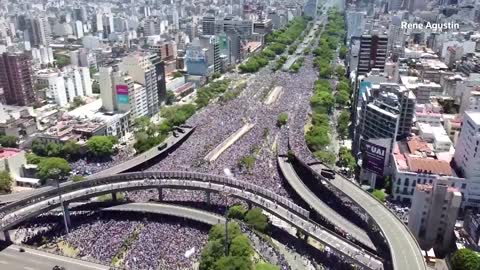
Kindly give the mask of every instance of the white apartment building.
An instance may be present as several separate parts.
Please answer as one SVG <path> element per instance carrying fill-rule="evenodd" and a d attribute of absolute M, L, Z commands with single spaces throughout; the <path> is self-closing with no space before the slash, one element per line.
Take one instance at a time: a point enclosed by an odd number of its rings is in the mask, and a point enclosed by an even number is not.
<path fill-rule="evenodd" d="M 433 247 L 440 250 L 448 250 L 453 240 L 454 235 L 453 231 L 462 201 L 462 194 L 455 188 L 450 187 L 448 180 L 442 178 L 433 184 L 418 184 L 415 189 L 411 210 L 409 215 L 408 226 L 417 239 L 422 249 L 427 250 Z"/>
<path fill-rule="evenodd" d="M 141 53 L 135 53 L 128 56 L 124 57 L 122 61 L 119 66 L 120 71 L 128 74 L 132 78 L 135 83 L 142 85 L 145 89 L 147 99 L 148 115 L 152 116 L 158 113 L 159 109 L 159 100 L 157 82 L 157 76 L 155 67 L 152 63 L 150 59 L 150 55 Z"/>
<path fill-rule="evenodd" d="M 463 174 L 468 184 L 468 190 L 465 196 L 465 206 L 480 207 L 480 155 L 479 151 L 480 137 L 480 112 L 474 112 L 466 111 L 463 117 L 463 122 L 460 134 L 457 142 L 454 160 L 457 167 Z"/>
<path fill-rule="evenodd" d="M 391 161 L 392 173 L 392 194 L 395 200 L 408 203 L 412 201 L 416 184 L 430 184 L 434 185 L 439 179 L 446 179 L 450 187 L 458 188 L 459 191 L 466 194 L 467 190 L 467 182 L 464 178 L 460 177 L 450 165 L 451 154 L 447 153 L 438 153 L 433 150 L 433 145 L 424 140 L 419 137 L 410 137 L 405 140 L 396 142 L 393 149 Z"/>
<path fill-rule="evenodd" d="M 430 99 L 433 97 L 440 96 L 444 93 L 443 92 L 441 85 L 427 80 L 421 80 L 417 77 L 411 76 L 400 76 L 402 85 L 403 83 L 406 88 L 412 91 L 415 95 L 417 100 L 417 104 L 423 104 L 430 103 Z"/>
<path fill-rule="evenodd" d="M 114 112 L 114 111 L 123 112 L 130 112 L 130 120 L 132 121 L 141 116 L 148 116 L 148 103 L 147 94 L 144 86 L 135 82 L 130 75 L 120 71 L 114 72 L 111 67 L 101 67 L 99 72 L 100 74 L 99 82 L 100 86 L 100 93 L 102 101 L 102 106 L 105 111 Z"/>
<path fill-rule="evenodd" d="M 78 96 L 88 96 L 92 95 L 92 84 L 90 76 L 90 70 L 86 67 L 77 67 L 69 66 L 61 70 L 50 70 L 40 71 L 36 76 L 37 81 L 40 85 L 48 87 L 47 97 L 49 97 L 54 100 L 56 104 L 62 107 L 73 101 L 74 98 Z"/>

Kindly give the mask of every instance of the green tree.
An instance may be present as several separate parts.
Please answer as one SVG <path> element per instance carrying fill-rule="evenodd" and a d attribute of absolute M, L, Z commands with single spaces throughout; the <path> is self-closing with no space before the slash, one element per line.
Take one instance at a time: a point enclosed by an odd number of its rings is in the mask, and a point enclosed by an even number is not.
<path fill-rule="evenodd" d="M 54 55 L 54 59 L 57 67 L 59 68 L 63 68 L 65 66 L 70 65 L 70 57 L 65 55 L 57 54 L 58 55 Z"/>
<path fill-rule="evenodd" d="M 34 140 L 32 143 L 31 149 L 36 155 L 41 156 L 47 156 L 47 148 L 45 144 L 38 140 Z"/>
<path fill-rule="evenodd" d="M 100 86 L 98 82 L 97 81 L 93 81 L 92 86 L 92 93 L 97 94 L 101 93 L 100 92 Z"/>
<path fill-rule="evenodd" d="M 479 254 L 470 249 L 464 248 L 456 251 L 452 257 L 452 270 L 479 270 L 480 268 L 480 259 Z"/>
<path fill-rule="evenodd" d="M 320 161 L 324 162 L 329 165 L 335 165 L 336 157 L 336 156 L 333 152 L 327 151 L 315 151 L 314 154 Z"/>
<path fill-rule="evenodd" d="M 377 199 L 382 202 L 385 202 L 386 198 L 386 195 L 384 191 L 382 190 L 380 190 L 376 189 L 372 191 L 372 195 Z"/>
<path fill-rule="evenodd" d="M 346 71 L 345 72 L 345 68 L 343 68 L 343 67 L 339 65 L 339 66 L 336 67 L 335 72 L 338 77 L 340 77 L 344 76 Z"/>
<path fill-rule="evenodd" d="M 107 136 L 92 136 L 87 142 L 87 147 L 89 151 L 93 156 L 98 157 L 107 157 L 112 155 L 113 153 L 113 148 L 114 144 L 112 140 L 112 139 Z"/>
<path fill-rule="evenodd" d="M 355 169 L 356 165 L 356 161 L 352 154 L 350 150 L 345 147 L 341 147 L 339 153 L 339 159 L 338 166 L 341 167 L 345 167 L 349 169 L 349 171 L 353 173 L 353 172 Z"/>
<path fill-rule="evenodd" d="M 83 97 L 78 96 L 74 97 L 74 98 L 70 108 L 73 109 L 74 109 L 81 106 L 85 105 L 87 103 L 81 98 Z"/>
<path fill-rule="evenodd" d="M 350 99 L 349 93 L 344 91 L 340 91 L 336 93 L 335 100 L 338 105 L 343 106 L 347 105 Z"/>
<path fill-rule="evenodd" d="M 62 150 L 63 155 L 68 159 L 70 159 L 76 157 L 80 155 L 81 147 L 77 142 L 73 140 L 69 140 L 63 145 Z"/>
<path fill-rule="evenodd" d="M 337 120 L 337 130 L 338 134 L 341 138 L 345 138 L 348 136 L 348 132 L 350 119 L 350 114 L 348 110 L 343 110 L 340 114 Z"/>
<path fill-rule="evenodd" d="M 257 263 L 255 266 L 255 270 L 279 270 L 281 269 L 277 266 L 267 263 Z"/>
<path fill-rule="evenodd" d="M 175 95 L 173 91 L 169 90 L 168 90 L 166 94 L 166 101 L 165 101 L 167 105 L 172 105 L 175 101 Z"/>
<path fill-rule="evenodd" d="M 72 178 L 72 180 L 73 182 L 77 182 L 81 181 L 85 179 L 85 177 L 80 175 L 74 175 Z"/>
<path fill-rule="evenodd" d="M 37 176 L 43 181 L 50 179 L 60 179 L 58 180 L 64 179 L 67 177 L 71 170 L 69 163 L 65 159 L 56 157 L 48 157 L 50 158 L 45 158 L 41 160 L 38 166 Z"/>
<path fill-rule="evenodd" d="M 44 157 L 39 156 L 34 153 L 27 153 L 26 155 L 27 163 L 30 164 L 39 164 L 42 159 L 44 159 Z"/>
<path fill-rule="evenodd" d="M 230 218 L 242 220 L 244 219 L 246 212 L 247 214 L 247 209 L 241 205 L 234 205 L 230 207 L 228 213 L 228 218 Z"/>
<path fill-rule="evenodd" d="M 249 257 L 253 254 L 253 250 L 252 248 L 249 240 L 246 236 L 242 234 L 232 239 L 229 249 L 230 256 L 236 256 Z"/>
<path fill-rule="evenodd" d="M 251 226 L 255 229 L 262 232 L 266 232 L 268 228 L 268 220 L 267 216 L 263 214 L 262 209 L 258 208 L 251 208 L 253 209 L 249 210 L 245 216 L 245 222 Z"/>
<path fill-rule="evenodd" d="M 209 240 L 207 244 L 203 250 L 201 254 L 201 257 L 199 267 L 200 270 L 208 270 L 213 269 L 214 266 L 216 261 L 225 254 L 225 248 L 221 239 L 217 240 Z"/>
<path fill-rule="evenodd" d="M 57 143 L 49 143 L 48 145 L 47 143 L 46 152 L 47 156 L 52 157 L 61 157 L 62 155 L 62 145 Z"/>
<path fill-rule="evenodd" d="M 306 137 L 306 141 L 308 146 L 313 149 L 313 151 L 323 150 L 324 148 L 330 144 L 330 140 L 329 133 L 330 131 L 328 126 L 314 126 L 307 132 Z"/>
<path fill-rule="evenodd" d="M 0 145 L 3 147 L 10 147 L 17 148 L 18 146 L 17 140 L 18 141 L 17 137 L 9 135 L 4 135 L 6 136 L 0 136 Z"/>
<path fill-rule="evenodd" d="M 212 227 L 209 232 L 208 239 L 210 241 L 219 240 L 224 241 L 225 237 L 225 228 L 223 224 L 217 224 Z M 239 235 L 241 235 L 241 230 L 239 225 L 235 222 L 229 222 L 228 225 L 228 233 L 229 239 L 232 239 Z"/>
<path fill-rule="evenodd" d="M 284 113 L 279 114 L 277 118 L 277 126 L 280 127 L 287 124 L 288 120 L 288 114 L 284 112 Z"/>
<path fill-rule="evenodd" d="M 348 48 L 346 46 L 342 46 L 339 50 L 339 56 L 341 59 L 345 59 L 346 56 L 348 52 Z"/>
<path fill-rule="evenodd" d="M 150 118 L 149 118 L 145 116 L 143 116 L 136 118 L 134 121 L 134 125 L 137 129 L 142 131 L 146 131 L 150 124 Z"/>
<path fill-rule="evenodd" d="M 13 180 L 8 171 L 3 170 L 1 171 L 0 172 L 0 194 L 3 193 L 10 193 L 11 191 L 12 184 Z"/>

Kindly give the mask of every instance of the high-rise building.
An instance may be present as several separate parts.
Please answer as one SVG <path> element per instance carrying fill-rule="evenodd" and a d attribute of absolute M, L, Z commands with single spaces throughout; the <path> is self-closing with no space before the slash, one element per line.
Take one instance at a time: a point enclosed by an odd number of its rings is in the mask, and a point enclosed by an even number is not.
<path fill-rule="evenodd" d="M 428 250 L 432 248 L 445 251 L 450 247 L 454 238 L 454 228 L 458 214 L 462 201 L 462 196 L 458 189 L 450 187 L 447 180 L 439 178 L 434 185 L 424 184 L 418 184 L 416 185 L 408 221 L 408 226 L 417 239 L 420 245 L 423 250 Z"/>
<path fill-rule="evenodd" d="M 120 71 L 125 72 L 132 78 L 134 82 L 144 86 L 147 96 L 148 115 L 152 116 L 158 113 L 160 106 L 158 92 L 157 79 L 156 68 L 153 64 L 151 60 L 151 54 L 141 53 L 137 52 L 129 55 L 123 58 L 119 66 L 120 67 Z"/>
<path fill-rule="evenodd" d="M 355 153 L 359 153 L 362 140 L 379 139 L 391 139 L 392 143 L 398 138 L 410 134 L 413 123 L 416 99 L 413 93 L 404 86 L 394 83 L 383 83 L 369 86 L 363 91 L 359 98 L 359 105 L 358 120 L 355 127 L 353 148 Z"/>
<path fill-rule="evenodd" d="M 202 34 L 205 35 L 215 35 L 215 17 L 211 15 L 206 15 L 208 16 L 204 16 L 202 20 Z"/>
<path fill-rule="evenodd" d="M 364 11 L 352 11 L 348 10 L 347 13 L 346 17 L 347 23 L 347 40 L 349 40 L 353 37 L 360 37 L 364 30 L 366 18 L 366 12 Z"/>
<path fill-rule="evenodd" d="M 5 99 L 7 104 L 23 106 L 32 105 L 36 100 L 33 85 L 33 75 L 31 59 L 26 54 L 20 53 L 4 53 L 0 58 L 0 88 L 3 88 Z"/>
<path fill-rule="evenodd" d="M 160 105 L 165 102 L 166 98 L 166 89 L 165 68 L 165 62 L 157 55 L 159 54 L 151 54 L 150 56 L 150 60 L 152 64 L 155 68 L 158 94 L 158 98 L 159 102 Z"/>
<path fill-rule="evenodd" d="M 318 0 L 307 0 L 304 7 L 303 12 L 305 16 L 313 18 L 316 18 L 318 5 Z"/>
<path fill-rule="evenodd" d="M 101 67 L 99 73 L 100 71 L 99 85 L 100 83 L 100 91 L 102 102 L 102 106 L 105 111 L 112 112 L 120 112 L 125 113 L 130 112 L 130 120 L 132 121 L 141 116 L 148 116 L 149 112 L 147 102 L 148 104 L 146 89 L 143 85 L 134 82 L 131 76 L 126 73 L 119 71 L 113 71 L 113 67 Z"/>
<path fill-rule="evenodd" d="M 466 111 L 463 117 L 463 121 L 460 134 L 458 138 L 453 160 L 457 169 L 466 180 L 468 189 L 465 195 L 465 206 L 480 208 L 480 193 L 477 191 L 480 190 L 480 166 L 477 165 L 480 163 L 479 145 L 480 141 L 480 112 Z"/>
<path fill-rule="evenodd" d="M 360 41 L 360 47 L 358 64 L 357 71 L 357 75 L 362 75 L 366 74 L 374 68 L 377 68 L 383 71 L 384 69 L 387 55 L 388 45 L 388 35 L 372 32 L 372 34 L 365 34 L 361 36 Z"/>

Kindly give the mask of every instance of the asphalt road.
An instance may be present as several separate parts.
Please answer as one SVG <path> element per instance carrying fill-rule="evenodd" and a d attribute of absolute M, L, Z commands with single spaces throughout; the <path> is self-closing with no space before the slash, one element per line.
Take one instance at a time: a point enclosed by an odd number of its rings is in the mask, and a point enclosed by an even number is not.
<path fill-rule="evenodd" d="M 106 270 L 110 267 L 80 260 L 66 257 L 36 250 L 35 249 L 25 248 L 25 252 L 19 252 L 19 246 L 11 245 L 0 251 L 0 269 L 5 270 L 51 270 L 56 265 L 65 267 L 68 270 Z"/>
<path fill-rule="evenodd" d="M 334 180 L 328 181 L 356 202 L 375 220 L 387 240 L 390 247 L 394 269 L 399 270 L 409 269 L 416 270 L 426 269 L 426 265 L 419 246 L 416 240 L 407 227 L 389 210 L 380 202 L 352 182 L 337 174 Z M 323 165 L 317 164 L 310 167 L 319 173 Z"/>
<path fill-rule="evenodd" d="M 213 225 L 226 222 L 223 216 L 205 211 L 193 208 L 168 204 L 156 203 L 126 203 L 128 204 L 117 205 L 112 207 L 104 208 L 103 207 L 102 211 L 113 211 L 142 212 L 153 213 L 178 217 L 185 218 L 208 224 Z"/>
<path fill-rule="evenodd" d="M 303 200 L 319 214 L 337 227 L 350 234 L 354 238 L 365 245 L 375 250 L 376 249 L 373 243 L 370 239 L 365 231 L 342 216 L 332 209 L 315 195 L 301 180 L 290 163 L 286 162 L 285 158 L 279 156 L 278 161 L 280 168 L 288 183 Z"/>
<path fill-rule="evenodd" d="M 158 145 L 149 150 L 126 161 L 102 171 L 92 175 L 88 176 L 87 179 L 102 177 L 120 173 L 137 166 L 153 158 L 166 151 L 171 147 L 178 143 L 182 139 L 189 134 L 192 130 L 184 127 L 185 133 L 181 133 L 177 132 L 178 137 L 170 136 L 163 142 L 167 143 L 167 147 L 162 150 L 158 150 Z M 49 186 L 45 186 L 36 189 L 5 195 L 0 195 L 0 202 L 5 204 L 26 198 L 31 195 L 42 192 L 47 191 L 56 187 Z"/>

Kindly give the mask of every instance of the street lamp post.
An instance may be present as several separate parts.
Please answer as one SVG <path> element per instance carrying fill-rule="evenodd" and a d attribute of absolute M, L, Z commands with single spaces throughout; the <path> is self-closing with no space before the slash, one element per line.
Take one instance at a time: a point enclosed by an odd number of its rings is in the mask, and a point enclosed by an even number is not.
<path fill-rule="evenodd" d="M 62 208 L 64 222 L 65 230 L 68 235 L 69 232 L 68 223 L 67 219 L 65 206 L 63 201 L 62 194 L 60 190 L 60 173 L 61 173 L 60 169 L 56 168 L 49 170 L 51 176 L 55 176 L 51 178 L 55 178 L 56 182 L 57 190 L 59 196 L 59 200 Z"/>

